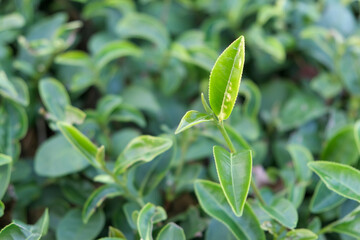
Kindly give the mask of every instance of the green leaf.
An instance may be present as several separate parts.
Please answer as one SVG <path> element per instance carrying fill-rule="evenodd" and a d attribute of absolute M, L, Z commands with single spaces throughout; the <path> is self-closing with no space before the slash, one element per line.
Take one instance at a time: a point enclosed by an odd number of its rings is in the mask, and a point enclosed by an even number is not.
<path fill-rule="evenodd" d="M 112 121 L 127 122 L 131 122 L 135 123 L 139 126 L 143 128 L 146 126 L 146 121 L 144 116 L 141 111 L 140 111 L 136 108 L 130 105 L 126 104 L 120 104 L 122 105 L 111 114 L 110 119 Z"/>
<path fill-rule="evenodd" d="M 226 198 L 236 216 L 241 216 L 243 211 L 250 186 L 252 170 L 252 160 L 251 151 L 248 150 L 236 153 L 230 153 L 225 149 L 219 146 L 214 146 L 213 150 L 216 166 L 217 171 L 221 186 L 224 192 Z"/>
<path fill-rule="evenodd" d="M 311 168 L 321 179 L 326 185 L 329 189 L 347 198 L 355 200 L 360 202 L 360 171 L 350 166 L 342 164 L 332 162 L 320 161 L 315 161 L 317 162 L 312 162 L 307 165 Z"/>
<path fill-rule="evenodd" d="M 55 136 L 50 138 L 41 144 L 36 153 L 35 158 L 35 171 L 38 175 L 42 176 L 51 177 L 57 177 L 66 175 L 71 173 L 78 172 L 82 170 L 89 165 L 89 163 L 84 156 L 75 149 L 67 140 L 64 136 L 60 135 Z M 61 149 L 61 151 L 57 150 Z"/>
<path fill-rule="evenodd" d="M 47 233 L 49 224 L 49 217 L 48 210 L 46 209 L 41 218 L 37 221 L 35 225 L 28 225 L 23 223 L 19 221 L 16 221 L 8 225 L 4 228 L 2 230 L 0 233 L 0 239 L 13 240 L 27 239 L 28 240 L 38 240 Z"/>
<path fill-rule="evenodd" d="M 207 114 L 208 113 L 209 115 L 213 115 L 213 111 L 212 110 L 208 104 L 205 98 L 203 93 L 201 93 L 201 99 L 203 107 Z"/>
<path fill-rule="evenodd" d="M 359 155 L 354 134 L 354 128 L 351 124 L 350 126 L 346 126 L 337 131 L 330 139 L 326 144 L 321 154 L 321 159 L 328 161 L 341 163 L 350 165 L 354 165 L 357 163 Z"/>
<path fill-rule="evenodd" d="M 0 218 L 4 215 L 4 211 L 5 207 L 4 203 L 0 200 Z"/>
<path fill-rule="evenodd" d="M 90 58 L 88 54 L 86 52 L 78 50 L 71 50 L 73 51 L 68 51 L 64 53 L 57 55 L 56 59 L 55 57 L 55 62 L 59 64 L 74 66 L 88 66 L 90 63 Z"/>
<path fill-rule="evenodd" d="M 12 158 L 6 155 L 0 153 L 0 200 L 1 200 L 5 193 L 8 187 L 9 181 L 10 183 L 11 168 Z"/>
<path fill-rule="evenodd" d="M 286 240 L 317 240 L 318 238 L 318 236 L 314 233 L 311 231 L 307 229 L 296 229 L 289 231 L 286 235 Z"/>
<path fill-rule="evenodd" d="M 216 62 L 212 70 L 210 75 L 209 90 L 209 97 L 210 105 L 212 109 L 219 119 L 219 121 L 227 119 L 230 115 L 234 106 L 238 93 L 240 85 L 243 69 L 245 58 L 245 45 L 244 38 L 245 37 L 241 36 L 225 49 L 223 53 L 219 57 Z"/>
<path fill-rule="evenodd" d="M 207 228 L 205 235 L 205 240 L 220 240 L 218 239 L 227 240 L 235 240 L 237 239 L 229 229 L 222 223 L 214 219 L 211 219 L 210 223 Z"/>
<path fill-rule="evenodd" d="M 205 122 L 211 121 L 213 120 L 212 116 L 207 114 L 203 113 L 193 110 L 191 110 L 186 113 L 181 120 L 175 132 L 175 134 L 177 134 L 187 129 L 191 128 L 191 127 L 200 123 Z"/>
<path fill-rule="evenodd" d="M 97 207 L 101 206 L 102 202 L 107 198 L 111 198 L 122 195 L 124 190 L 120 189 L 117 185 L 105 185 L 96 189 L 89 197 L 83 207 L 82 214 L 82 218 L 85 224 L 89 221 L 90 218 L 94 213 Z"/>
<path fill-rule="evenodd" d="M 260 204 L 261 208 L 272 218 L 281 224 L 287 227 L 288 228 L 293 229 L 296 227 L 298 220 L 298 215 L 296 209 L 291 202 L 286 199 L 282 198 L 275 198 L 270 205 L 268 205 Z"/>
<path fill-rule="evenodd" d="M 70 124 L 82 124 L 84 121 L 86 117 L 86 114 L 81 110 L 77 108 L 70 105 L 69 105 L 65 107 L 65 121 Z"/>
<path fill-rule="evenodd" d="M 253 82 L 249 80 L 246 80 L 242 82 L 238 93 L 245 96 L 245 100 L 243 104 L 243 108 L 246 115 L 250 117 L 255 118 L 259 112 L 261 104 L 261 94 L 259 89 L 254 82 Z"/>
<path fill-rule="evenodd" d="M 169 44 L 169 35 L 163 23 L 149 15 L 133 13 L 127 15 L 117 23 L 116 30 L 118 35 L 122 38 L 140 38 L 148 40 L 154 43 L 159 49 L 163 50 L 167 48 Z"/>
<path fill-rule="evenodd" d="M 110 237 L 121 238 L 126 239 L 125 235 L 118 229 L 111 226 L 109 226 L 108 235 Z"/>
<path fill-rule="evenodd" d="M 158 235 L 157 236 L 156 240 L 185 240 L 186 238 L 183 229 L 179 226 L 174 223 L 170 222 L 172 223 L 169 223 L 161 229 Z"/>
<path fill-rule="evenodd" d="M 87 137 L 74 127 L 69 124 L 62 122 L 58 122 L 57 125 L 59 129 L 69 142 L 91 163 L 94 167 L 99 168 L 99 164 L 96 160 L 96 158 L 98 150 L 97 148 Z"/>
<path fill-rule="evenodd" d="M 360 153 L 360 121 L 357 121 L 354 127 L 354 133 L 356 145 L 359 153 Z"/>
<path fill-rule="evenodd" d="M 360 227 L 359 229 L 360 223 L 360 207 L 357 207 L 357 208 L 347 215 L 342 219 L 336 222 L 336 224 L 332 225 L 331 230 L 338 233 L 343 234 L 345 234 L 353 237 L 357 239 L 360 235 Z"/>
<path fill-rule="evenodd" d="M 68 212 L 60 221 L 56 229 L 56 240 L 68 240 L 91 239 L 95 239 L 104 227 L 105 221 L 105 214 L 101 211 L 97 211 L 89 220 L 86 224 L 83 223 L 81 215 L 81 209 L 73 209 Z"/>
<path fill-rule="evenodd" d="M 316 187 L 310 202 L 309 208 L 312 213 L 320 213 L 328 211 L 338 206 L 346 200 L 345 198 L 332 191 L 328 189 L 322 181 L 319 181 Z"/>
<path fill-rule="evenodd" d="M 45 78 L 47 79 L 42 79 L 39 84 L 39 91 L 42 101 L 46 108 L 56 119 L 61 121 L 65 120 L 66 114 L 66 106 L 70 105 L 70 99 L 66 90 L 64 86 L 58 81 L 54 79 L 50 78 Z"/>
<path fill-rule="evenodd" d="M 14 79 L 11 81 L 8 79 L 4 71 L 0 71 L 0 95 L 4 97 L 14 101 L 26 107 L 29 103 L 29 95 L 28 88 L 26 84 L 22 79 L 18 78 Z"/>
<path fill-rule="evenodd" d="M 97 111 L 100 123 L 107 123 L 109 120 L 110 115 L 118 108 L 120 107 L 122 102 L 122 98 L 116 95 L 112 95 L 111 94 L 107 95 L 101 99 L 100 100 L 97 105 Z"/>
<path fill-rule="evenodd" d="M 116 59 L 127 56 L 139 56 L 141 55 L 141 51 L 137 46 L 130 42 L 126 41 L 116 41 L 108 43 L 99 50 L 96 54 L 94 60 L 94 64 L 97 70 L 100 70 L 106 65 L 110 62 Z"/>
<path fill-rule="evenodd" d="M 147 203 L 141 210 L 138 217 L 137 222 L 137 226 L 140 237 L 144 240 L 151 240 L 153 239 L 152 235 L 153 225 L 154 224 L 161 221 L 166 219 L 167 217 L 165 210 L 161 207 L 155 205 L 151 203 Z"/>
<path fill-rule="evenodd" d="M 292 144 L 291 144 L 287 146 L 287 150 L 288 150 L 292 158 L 294 165 L 297 179 L 301 181 L 309 181 L 312 175 L 312 171 L 308 168 L 307 163 L 314 161 L 313 157 L 308 149 L 300 145 Z"/>
<path fill-rule="evenodd" d="M 251 209 L 249 205 L 245 204 L 245 205 L 242 217 L 237 217 L 233 212 L 231 208 L 227 202 L 227 200 L 220 185 L 209 181 L 203 180 L 195 180 L 195 192 L 201 206 L 205 212 L 214 218 L 226 225 L 238 240 L 265 240 L 265 236 L 255 215 Z"/>
<path fill-rule="evenodd" d="M 128 168 L 139 161 L 148 162 L 152 161 L 155 157 L 168 150 L 173 144 L 171 139 L 162 137 L 155 137 L 147 135 L 143 135 L 136 138 L 131 141 L 117 159 L 115 165 L 115 172 L 119 174 L 123 172 Z"/>

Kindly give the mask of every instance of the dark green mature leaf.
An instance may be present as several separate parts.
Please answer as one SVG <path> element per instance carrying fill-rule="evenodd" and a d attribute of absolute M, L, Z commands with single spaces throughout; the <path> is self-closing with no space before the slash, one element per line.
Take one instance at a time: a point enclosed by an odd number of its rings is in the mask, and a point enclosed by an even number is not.
<path fill-rule="evenodd" d="M 321 180 L 325 183 L 328 188 L 337 193 L 347 198 L 355 200 L 360 202 L 360 171 L 350 166 L 338 163 L 322 161 L 315 161 L 317 162 L 312 162 L 307 165 L 321 178 Z"/>
<path fill-rule="evenodd" d="M 155 157 L 168 150 L 173 144 L 171 139 L 163 137 L 155 137 L 147 135 L 143 135 L 132 140 L 127 146 L 117 159 L 115 165 L 115 172 L 120 173 L 124 172 L 128 168 L 139 161 L 148 162 L 152 161 Z"/>
<path fill-rule="evenodd" d="M 106 65 L 113 60 L 126 56 L 140 56 L 141 52 L 141 51 L 137 46 L 130 42 L 126 41 L 114 41 L 116 42 L 111 42 L 102 47 L 96 54 L 95 56 L 94 63 L 96 67 L 96 69 L 100 70 Z"/>
<path fill-rule="evenodd" d="M 74 127 L 69 124 L 62 122 L 58 122 L 57 126 L 62 133 L 71 144 L 84 156 L 85 156 L 88 161 L 95 167 L 100 167 L 98 162 L 97 162 L 96 158 L 98 151 L 97 147 L 83 134 L 78 130 Z"/>
<path fill-rule="evenodd" d="M 191 128 L 191 127 L 200 123 L 205 122 L 211 121 L 213 120 L 212 116 L 205 113 L 203 113 L 193 110 L 191 110 L 186 113 L 181 120 L 175 132 L 175 134 L 177 134 L 187 129 Z"/>
<path fill-rule="evenodd" d="M 214 146 L 213 150 L 216 166 L 217 171 L 221 186 L 224 192 L 226 198 L 236 216 L 241 216 L 243 211 L 250 186 L 252 170 L 252 158 L 251 151 L 249 150 L 236 153 L 230 153 L 225 149 L 219 146 Z"/>
<path fill-rule="evenodd" d="M 8 185 L 10 181 L 11 169 L 12 158 L 6 155 L 0 153 L 0 200 L 1 200 L 5 193 L 7 189 Z"/>
<path fill-rule="evenodd" d="M 38 175 L 42 176 L 53 177 L 57 177 L 76 172 L 80 171 L 89 165 L 89 163 L 84 156 L 75 149 L 67 140 L 64 136 L 60 135 L 55 136 L 50 138 L 44 142 L 39 148 L 36 153 L 35 158 L 35 170 Z M 56 151 L 61 148 L 61 151 Z"/>
<path fill-rule="evenodd" d="M 314 233 L 311 231 L 307 229 L 296 229 L 289 231 L 286 235 L 286 240 L 314 240 L 318 239 L 318 236 Z"/>
<path fill-rule="evenodd" d="M 43 236 L 47 234 L 49 223 L 49 217 L 48 210 L 46 209 L 41 218 L 37 221 L 35 225 L 29 225 L 16 221 L 8 225 L 4 228 L 2 230 L 0 233 L 0 239 L 9 240 L 20 240 L 24 239 L 31 240 L 38 240 Z"/>
<path fill-rule="evenodd" d="M 245 45 L 244 38 L 245 37 L 241 36 L 225 49 L 223 53 L 219 57 L 216 62 L 212 70 L 210 75 L 209 90 L 209 97 L 210 105 L 212 109 L 219 119 L 221 121 L 227 119 L 230 115 L 234 106 L 238 93 L 240 85 L 243 69 L 245 58 Z"/>
<path fill-rule="evenodd" d="M 328 161 L 335 162 L 352 165 L 356 164 L 358 160 L 359 155 L 354 134 L 354 128 L 351 124 L 350 126 L 346 126 L 337 131 L 326 144 L 323 150 L 321 155 L 321 159 Z"/>
<path fill-rule="evenodd" d="M 185 240 L 186 238 L 183 229 L 174 223 L 170 222 L 172 223 L 169 223 L 161 229 L 158 235 L 157 236 L 156 240 Z"/>
<path fill-rule="evenodd" d="M 81 215 L 81 209 L 73 209 L 66 214 L 60 221 L 57 227 L 56 232 L 56 240 L 68 240 L 91 239 L 95 239 L 102 229 L 105 223 L 105 214 L 101 211 L 97 211 L 89 220 L 86 224 L 83 223 Z"/>
<path fill-rule="evenodd" d="M 207 214 L 213 217 L 227 226 L 237 239 L 242 240 L 265 240 L 265 236 L 256 217 L 251 209 L 249 205 L 245 204 L 245 205 L 242 217 L 237 217 L 233 212 L 230 206 L 228 205 L 227 200 L 220 185 L 209 181 L 203 180 L 196 180 L 195 183 L 195 192 L 201 206 Z"/>
<path fill-rule="evenodd" d="M 138 217 L 137 222 L 137 226 L 140 237 L 144 240 L 152 240 L 153 238 L 152 236 L 153 224 L 165 220 L 167 216 L 165 211 L 162 207 L 156 206 L 155 205 L 151 203 L 147 203 L 141 210 Z"/>
<path fill-rule="evenodd" d="M 227 240 L 235 240 L 237 239 L 229 229 L 222 223 L 214 219 L 211 219 L 210 224 L 209 224 L 205 234 L 205 240 L 220 240 L 218 239 Z"/>
<path fill-rule="evenodd" d="M 332 225 L 331 230 L 339 233 L 344 234 L 357 238 L 360 236 L 360 227 L 359 229 L 360 223 L 360 207 L 357 207 L 357 208 L 347 215 L 342 219 L 336 222 L 336 224 Z"/>
<path fill-rule="evenodd" d="M 98 208 L 106 198 L 111 198 L 122 195 L 123 194 L 123 190 L 116 185 L 112 185 L 108 184 L 110 185 L 105 185 L 98 188 L 91 194 L 83 206 L 82 215 L 83 222 L 86 224 L 94 213 L 97 207 Z"/>
<path fill-rule="evenodd" d="M 338 206 L 346 200 L 345 198 L 341 196 L 327 188 L 323 182 L 319 181 L 316 187 L 310 202 L 310 206 L 309 207 L 311 212 L 315 213 L 319 213 L 328 211 Z"/>
<path fill-rule="evenodd" d="M 296 227 L 298 220 L 298 214 L 296 210 L 296 209 L 291 202 L 286 199 L 282 198 L 275 198 L 270 205 L 266 205 L 260 204 L 261 208 L 272 218 L 288 228 L 293 229 Z"/>
<path fill-rule="evenodd" d="M 64 86 L 58 81 L 54 79 L 50 78 L 45 78 L 47 79 L 42 79 L 39 84 L 39 92 L 44 105 L 45 105 L 47 110 L 58 120 L 65 120 L 65 116 L 66 116 L 65 110 L 66 106 L 70 105 L 70 99 L 66 90 Z"/>
<path fill-rule="evenodd" d="M 148 15 L 135 13 L 132 13 L 127 15 L 122 19 L 119 22 L 116 27 L 116 31 L 118 35 L 122 38 L 140 38 L 148 40 L 152 42 L 157 45 L 157 47 L 163 50 L 167 48 L 169 44 L 169 35 L 166 28 L 161 22 L 154 18 Z"/>
<path fill-rule="evenodd" d="M 287 148 L 291 156 L 294 163 L 295 170 L 297 179 L 301 181 L 306 181 L 310 180 L 312 173 L 310 169 L 308 168 L 307 163 L 314 161 L 313 157 L 308 149 L 300 145 L 292 144 L 287 147 Z"/>

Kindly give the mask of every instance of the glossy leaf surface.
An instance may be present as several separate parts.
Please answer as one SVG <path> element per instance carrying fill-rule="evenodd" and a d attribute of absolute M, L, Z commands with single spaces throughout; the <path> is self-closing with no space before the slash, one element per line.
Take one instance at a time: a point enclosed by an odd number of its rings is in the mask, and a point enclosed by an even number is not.
<path fill-rule="evenodd" d="M 168 239 L 177 240 L 185 240 L 186 238 L 183 229 L 174 223 L 169 223 L 162 228 L 157 236 L 156 240 L 170 240 Z"/>
<path fill-rule="evenodd" d="M 217 60 L 212 70 L 210 75 L 209 90 L 209 97 L 210 105 L 212 109 L 219 119 L 221 121 L 227 119 L 231 113 L 238 95 L 243 69 L 245 58 L 245 45 L 244 38 L 245 37 L 241 36 L 231 44 L 227 47 Z"/>
<path fill-rule="evenodd" d="M 175 134 L 177 134 L 192 127 L 193 126 L 198 124 L 204 122 L 212 121 L 213 120 L 212 116 L 208 115 L 209 114 L 199 112 L 194 110 L 192 110 L 185 113 L 185 114 L 181 120 L 175 132 Z"/>
<path fill-rule="evenodd" d="M 221 222 L 229 228 L 234 235 L 238 240 L 264 240 L 265 236 L 255 215 L 251 209 L 248 204 L 245 205 L 242 217 L 237 217 L 233 212 L 231 208 L 227 202 L 227 200 L 220 185 L 209 181 L 203 180 L 196 180 L 195 183 L 195 192 L 201 206 L 207 214 Z"/>
<path fill-rule="evenodd" d="M 360 202 L 360 171 L 350 166 L 342 164 L 330 162 L 322 161 L 318 161 L 307 164 L 321 179 L 325 183 L 328 188 L 337 193 L 347 198 L 355 200 Z"/>
<path fill-rule="evenodd" d="M 115 170 L 117 173 L 121 173 L 134 164 L 140 161 L 149 162 L 157 156 L 162 153 L 168 150 L 172 145 L 172 140 L 168 138 L 162 137 L 155 137 L 147 135 L 143 135 L 134 139 L 130 142 L 119 156 L 116 162 L 115 166 Z"/>
<path fill-rule="evenodd" d="M 272 218 L 288 228 L 293 229 L 296 227 L 298 220 L 298 214 L 296 210 L 296 209 L 291 202 L 286 199 L 282 198 L 275 198 L 270 205 L 265 205 L 261 204 L 262 209 Z"/>
<path fill-rule="evenodd" d="M 235 153 L 230 153 L 225 149 L 219 146 L 215 146 L 213 149 L 216 167 L 221 186 L 224 192 L 225 196 L 229 203 L 236 216 L 241 216 L 243 211 L 250 186 L 252 170 L 252 160 L 251 151 L 246 151 Z"/>

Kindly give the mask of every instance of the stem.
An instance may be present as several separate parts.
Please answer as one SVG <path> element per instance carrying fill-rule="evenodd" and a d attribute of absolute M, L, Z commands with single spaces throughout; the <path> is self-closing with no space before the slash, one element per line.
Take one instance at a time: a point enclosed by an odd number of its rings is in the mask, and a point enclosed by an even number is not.
<path fill-rule="evenodd" d="M 230 138 L 227 133 L 226 129 L 224 127 L 223 122 L 219 122 L 216 124 L 218 128 L 223 136 L 228 146 L 231 153 L 235 153 L 236 151 L 236 150 Z"/>
<path fill-rule="evenodd" d="M 231 153 L 235 153 L 236 151 L 236 150 L 228 134 L 227 133 L 226 129 L 224 127 L 223 122 L 216 122 L 216 124 L 218 128 L 223 136 L 229 148 Z M 252 177 L 251 179 L 251 186 L 257 199 L 264 205 L 266 205 L 266 203 L 262 197 L 261 194 L 254 181 Z"/>
<path fill-rule="evenodd" d="M 261 194 L 252 177 L 251 182 L 251 186 L 257 199 L 264 205 L 266 205 L 266 203 L 261 195 Z"/>
<path fill-rule="evenodd" d="M 102 170 L 106 172 L 115 182 L 115 183 L 123 188 L 125 192 L 125 197 L 126 197 L 135 201 L 136 201 L 142 208 L 145 204 L 142 199 L 136 196 L 130 192 L 125 183 L 119 180 L 115 174 L 111 171 L 104 165 L 103 167 L 102 165 Z"/>

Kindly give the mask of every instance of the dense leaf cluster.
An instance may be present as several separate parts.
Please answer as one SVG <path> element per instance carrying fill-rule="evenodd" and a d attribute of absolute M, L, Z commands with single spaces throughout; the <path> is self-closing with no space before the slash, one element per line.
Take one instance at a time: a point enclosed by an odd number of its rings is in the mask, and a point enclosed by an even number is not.
<path fill-rule="evenodd" d="M 245 240 L 279 239 L 286 240 L 337 239 L 347 240 L 360 239 L 360 34 L 360 1 L 320 0 L 116 0 L 0 0 L 0 240 L 45 239 L 72 240 L 137 240 L 232 239 Z"/>

